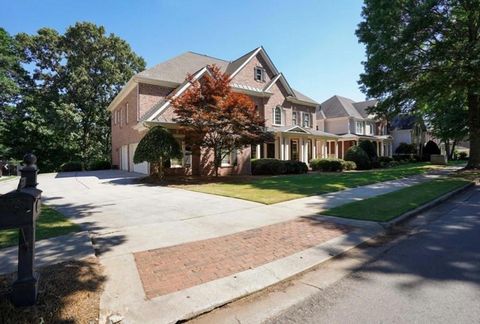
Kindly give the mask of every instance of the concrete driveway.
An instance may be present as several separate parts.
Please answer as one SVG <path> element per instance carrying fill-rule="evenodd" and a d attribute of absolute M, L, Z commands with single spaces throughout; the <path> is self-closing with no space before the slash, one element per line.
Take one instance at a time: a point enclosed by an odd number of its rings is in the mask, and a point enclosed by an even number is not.
<path fill-rule="evenodd" d="M 134 233 L 139 237 L 148 235 L 152 245 L 157 246 L 154 242 L 157 235 L 152 235 L 150 229 L 164 225 L 177 236 L 181 236 L 182 229 L 181 222 L 213 215 L 221 215 L 233 211 L 241 211 L 263 205 L 257 203 L 188 191 L 174 188 L 139 184 L 134 180 L 144 175 L 116 170 L 74 172 L 42 174 L 38 176 L 38 187 L 43 191 L 42 200 L 55 208 L 90 232 L 99 250 L 104 252 L 119 248 L 125 252 L 130 250 L 125 244 L 135 245 L 139 249 L 143 249 L 143 242 L 137 242 L 127 236 Z M 4 182 L 0 182 L 0 194 L 16 188 L 18 180 L 11 180 Z"/>

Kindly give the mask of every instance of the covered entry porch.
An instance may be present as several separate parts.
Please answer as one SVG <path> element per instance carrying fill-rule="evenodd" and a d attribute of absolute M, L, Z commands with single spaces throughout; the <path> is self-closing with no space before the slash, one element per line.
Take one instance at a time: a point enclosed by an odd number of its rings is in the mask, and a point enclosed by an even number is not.
<path fill-rule="evenodd" d="M 310 160 L 318 158 L 334 158 L 338 157 L 338 136 L 324 132 L 311 130 L 296 126 L 291 128 L 276 128 L 270 129 L 275 135 L 275 141 L 258 145 L 252 148 L 252 158 L 274 158 L 282 160 L 295 160 L 304 162 L 308 165 Z"/>
<path fill-rule="evenodd" d="M 392 157 L 393 153 L 393 142 L 391 136 L 387 135 L 379 136 L 364 136 L 352 134 L 346 134 L 339 137 L 338 143 L 339 141 L 339 151 L 338 158 L 344 158 L 347 150 L 352 146 L 358 145 L 360 141 L 367 140 L 373 142 L 376 148 L 377 156 L 385 156 Z"/>

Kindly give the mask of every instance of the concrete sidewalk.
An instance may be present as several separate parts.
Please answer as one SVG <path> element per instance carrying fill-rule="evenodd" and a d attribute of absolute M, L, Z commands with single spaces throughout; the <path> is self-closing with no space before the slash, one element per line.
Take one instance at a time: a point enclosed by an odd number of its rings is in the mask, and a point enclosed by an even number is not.
<path fill-rule="evenodd" d="M 74 259 L 76 260 L 85 258 L 95 256 L 94 251 L 88 232 L 82 232 L 74 233 L 48 239 L 37 241 L 35 245 L 35 263 L 36 267 L 41 267 Z M 15 272 L 17 271 L 18 246 L 14 246 L 8 248 L 0 249 L 0 260 L 3 260 L 0 264 L 0 274 L 5 274 Z"/>

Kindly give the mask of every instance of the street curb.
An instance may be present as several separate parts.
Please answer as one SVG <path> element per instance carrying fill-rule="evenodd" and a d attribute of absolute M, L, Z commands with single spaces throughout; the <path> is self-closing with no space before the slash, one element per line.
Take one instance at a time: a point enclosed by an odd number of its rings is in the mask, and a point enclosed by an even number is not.
<path fill-rule="evenodd" d="M 387 222 L 379 222 L 378 224 L 387 230 L 423 212 L 428 209 L 430 209 L 436 206 L 454 196 L 476 185 L 476 182 L 473 181 L 461 187 L 447 193 L 427 203 L 420 206 L 397 217 Z"/>

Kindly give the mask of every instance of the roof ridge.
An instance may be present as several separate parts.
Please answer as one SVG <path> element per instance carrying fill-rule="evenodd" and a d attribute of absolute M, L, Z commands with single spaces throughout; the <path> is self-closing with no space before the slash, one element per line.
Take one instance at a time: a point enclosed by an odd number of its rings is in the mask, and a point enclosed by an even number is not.
<path fill-rule="evenodd" d="M 227 60 L 216 57 L 214 57 L 210 55 L 205 54 L 196 52 L 194 51 L 193 51 L 190 50 L 184 53 L 191 53 L 193 54 L 202 56 L 218 60 L 228 63 L 230 63 L 230 61 L 227 61 Z"/>

